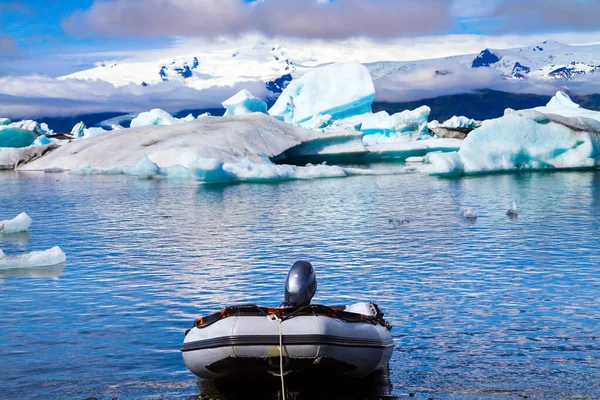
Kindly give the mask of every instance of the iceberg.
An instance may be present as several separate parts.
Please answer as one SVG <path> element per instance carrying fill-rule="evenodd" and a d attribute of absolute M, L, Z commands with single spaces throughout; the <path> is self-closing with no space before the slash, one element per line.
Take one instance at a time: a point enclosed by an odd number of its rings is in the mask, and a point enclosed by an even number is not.
<path fill-rule="evenodd" d="M 0 126 L 7 125 L 11 124 L 11 120 L 7 118 L 0 118 Z"/>
<path fill-rule="evenodd" d="M 329 134 L 305 129 L 284 123 L 262 113 L 253 113 L 232 117 L 204 117 L 191 122 L 166 126 L 148 126 L 132 129 L 124 129 L 83 140 L 76 140 L 66 144 L 39 159 L 21 166 L 18 170 L 36 170 L 40 171 L 56 168 L 70 170 L 87 162 L 92 170 L 109 170 L 116 166 L 130 166 L 139 161 L 144 155 L 162 169 L 176 165 L 180 165 L 188 168 L 198 160 L 212 158 L 228 162 L 237 162 L 245 157 L 259 162 L 263 154 L 269 157 L 275 157 L 304 142 L 315 140 Z"/>
<path fill-rule="evenodd" d="M 71 132 L 71 136 L 76 137 L 83 137 L 85 133 L 85 129 L 88 129 L 83 121 L 81 121 L 75 125 L 72 129 Z"/>
<path fill-rule="evenodd" d="M 384 111 L 372 114 L 365 114 L 350 119 L 361 123 L 360 130 L 365 133 L 364 141 L 367 146 L 382 143 L 407 142 L 415 141 L 419 139 L 429 139 L 428 120 L 431 110 L 428 106 L 423 106 L 413 110 L 408 110 L 391 115 Z"/>
<path fill-rule="evenodd" d="M 258 112 L 266 114 L 267 112 L 267 104 L 258 98 L 252 95 L 249 91 L 244 89 L 222 103 L 223 106 L 226 110 L 224 116 L 228 116 L 241 115 L 249 113 Z"/>
<path fill-rule="evenodd" d="M 171 125 L 182 122 L 181 121 L 162 109 L 153 109 L 149 111 L 140 113 L 136 118 L 134 118 L 131 122 L 130 128 L 132 128 L 153 125 Z"/>
<path fill-rule="evenodd" d="M 37 138 L 37 136 L 34 132 L 25 129 L 7 126 L 2 126 L 0 130 L 0 148 L 21 148 L 26 147 L 32 145 Z"/>
<path fill-rule="evenodd" d="M 583 109 L 571 101 L 566 94 L 559 92 L 546 106 L 528 110 L 516 111 L 507 109 L 503 117 L 483 122 L 481 126 L 469 134 L 458 152 L 442 154 L 434 153 L 428 155 L 425 160 L 430 164 L 426 169 L 429 173 L 442 175 L 487 173 L 501 171 L 585 168 L 594 168 L 600 165 L 600 112 Z"/>
<path fill-rule="evenodd" d="M 429 130 L 434 133 L 437 138 L 446 138 L 465 139 L 471 131 L 477 128 L 481 125 L 478 121 L 462 116 L 453 116 L 453 117 L 440 124 L 437 120 L 431 121 L 428 125 Z"/>
<path fill-rule="evenodd" d="M 269 111 L 269 114 L 278 119 L 291 124 L 300 124 L 311 119 L 317 114 L 330 115 L 332 119 L 342 119 L 371 112 L 371 106 L 375 96 L 375 88 L 368 69 L 363 65 L 357 62 L 350 62 L 346 63 L 336 63 L 315 69 L 296 79 L 292 80 Z"/>
<path fill-rule="evenodd" d="M 91 128 L 85 128 L 83 131 L 83 137 L 86 138 L 102 135 L 109 132 L 109 131 L 99 127 L 93 127 Z"/>
<path fill-rule="evenodd" d="M 41 157 L 60 146 L 54 143 L 49 145 L 35 146 L 31 146 L 20 148 L 0 148 L 0 170 L 12 170 L 21 165 L 25 164 Z"/>
<path fill-rule="evenodd" d="M 33 143 L 34 146 L 41 146 L 48 145 L 54 143 L 52 140 L 48 139 L 46 135 L 42 135 L 38 137 L 37 137 Z"/>
<path fill-rule="evenodd" d="M 475 129 L 481 125 L 475 120 L 467 117 L 461 116 L 454 116 L 441 124 L 440 127 L 445 128 L 460 128 Z"/>
<path fill-rule="evenodd" d="M 0 269 L 24 268 L 31 267 L 36 267 L 53 266 L 62 263 L 66 261 L 66 254 L 57 246 L 56 246 L 48 250 L 42 251 L 38 251 L 16 256 L 9 256 L 0 250 Z"/>
<path fill-rule="evenodd" d="M 32 219 L 24 212 L 11 220 L 0 221 L 0 234 L 9 234 L 21 232 L 24 232 L 28 230 L 32 223 Z"/>
<path fill-rule="evenodd" d="M 366 146 L 370 157 L 378 160 L 393 159 L 401 161 L 408 161 L 409 158 L 418 157 L 423 157 L 432 153 L 446 153 L 459 151 L 464 141 L 457 139 L 428 139 L 419 141 L 405 142 L 379 143 Z M 415 161 L 413 158 L 411 161 Z"/>

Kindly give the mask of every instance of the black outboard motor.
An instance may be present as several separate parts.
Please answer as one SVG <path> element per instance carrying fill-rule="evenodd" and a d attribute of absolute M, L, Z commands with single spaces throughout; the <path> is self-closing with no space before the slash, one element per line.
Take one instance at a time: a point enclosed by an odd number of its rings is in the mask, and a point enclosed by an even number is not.
<path fill-rule="evenodd" d="M 297 261 L 291 268 L 287 276 L 285 288 L 285 296 L 284 305 L 291 307 L 300 307 L 309 305 L 311 300 L 315 293 L 317 288 L 316 274 L 311 263 L 304 261 Z"/>

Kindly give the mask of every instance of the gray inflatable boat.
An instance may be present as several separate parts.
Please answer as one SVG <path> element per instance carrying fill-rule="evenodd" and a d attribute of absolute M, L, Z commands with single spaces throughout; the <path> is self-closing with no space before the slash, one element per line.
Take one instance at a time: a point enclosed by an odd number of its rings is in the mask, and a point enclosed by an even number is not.
<path fill-rule="evenodd" d="M 187 331 L 181 350 L 185 364 L 191 372 L 202 378 L 217 378 L 268 373 L 275 375 L 292 373 L 315 374 L 326 373 L 330 375 L 357 377 L 366 376 L 386 366 L 391 357 L 394 345 L 390 332 L 391 327 L 384 319 L 377 305 L 372 303 L 360 303 L 350 306 L 327 306 L 309 304 L 316 290 L 316 276 L 311 263 L 301 261 L 294 264 L 289 273 L 286 284 L 284 307 L 265 308 L 254 305 L 241 305 L 228 307 L 217 313 L 197 319 L 191 329 Z"/>

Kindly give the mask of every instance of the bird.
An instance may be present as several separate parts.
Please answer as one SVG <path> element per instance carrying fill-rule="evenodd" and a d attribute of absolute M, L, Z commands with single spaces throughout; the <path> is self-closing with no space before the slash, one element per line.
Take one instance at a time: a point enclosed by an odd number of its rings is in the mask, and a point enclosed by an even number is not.
<path fill-rule="evenodd" d="M 507 210 L 506 215 L 507 215 L 511 217 L 515 217 L 518 215 L 518 211 L 517 206 L 515 201 L 513 200 L 511 207 Z"/>

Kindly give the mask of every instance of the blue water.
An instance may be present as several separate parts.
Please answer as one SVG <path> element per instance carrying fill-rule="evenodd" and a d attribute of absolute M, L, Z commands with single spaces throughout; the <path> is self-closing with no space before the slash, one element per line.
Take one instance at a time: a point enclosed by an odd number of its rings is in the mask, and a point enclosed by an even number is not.
<path fill-rule="evenodd" d="M 600 398 L 600 172 L 510 174 L 448 180 L 417 174 L 320 180 L 267 185 L 253 184 L 213 186 L 119 177 L 79 177 L 66 174 L 32 174 L 0 172 L 0 219 L 10 218 L 25 210 L 35 221 L 28 234 L 0 237 L 0 248 L 10 255 L 60 246 L 67 255 L 66 265 L 43 269 L 0 271 L 0 398 L 82 399 L 92 395 L 100 399 L 188 399 L 204 393 L 218 399 L 218 387 L 195 378 L 184 366 L 179 350 L 185 331 L 197 316 L 213 312 L 227 304 L 249 302 L 267 306 L 281 303 L 285 276 L 293 261 L 306 258 L 316 267 L 319 286 L 314 302 L 335 304 L 371 300 L 378 303 L 394 326 L 395 349 L 390 366 L 387 394 L 400 397 L 411 394 L 418 399 L 511 399 Z M 460 207 L 473 207 L 480 215 L 474 223 L 460 218 Z M 521 209 L 517 221 L 504 214 L 514 198 Z M 400 226 L 387 222 L 391 218 L 406 218 L 411 222 Z M 244 387 L 245 398 L 253 398 L 253 387 Z"/>

